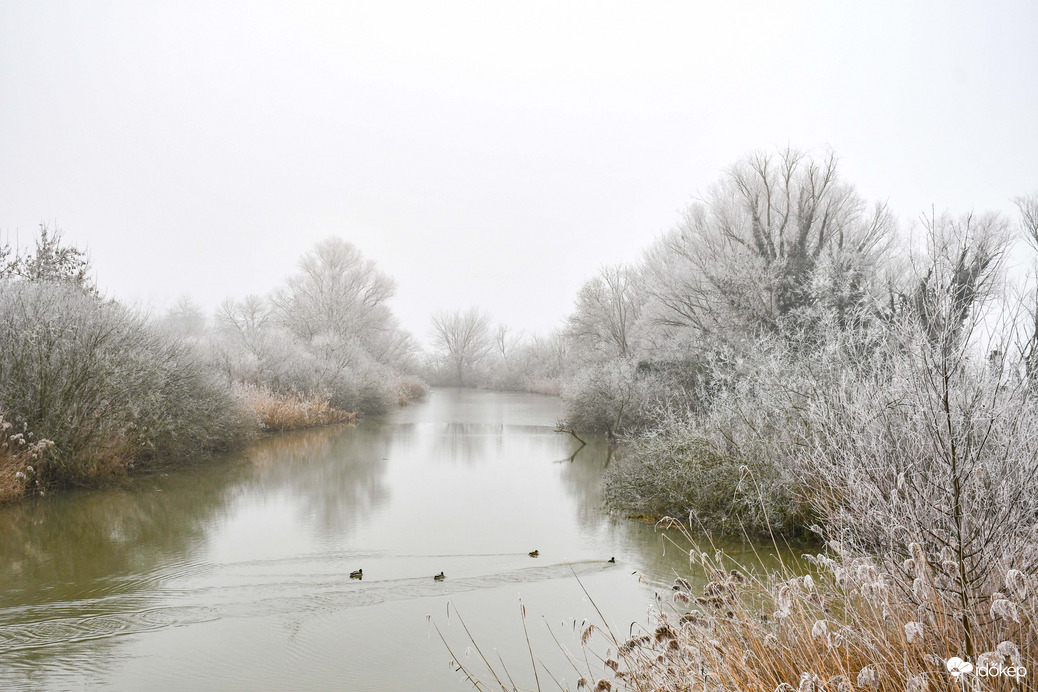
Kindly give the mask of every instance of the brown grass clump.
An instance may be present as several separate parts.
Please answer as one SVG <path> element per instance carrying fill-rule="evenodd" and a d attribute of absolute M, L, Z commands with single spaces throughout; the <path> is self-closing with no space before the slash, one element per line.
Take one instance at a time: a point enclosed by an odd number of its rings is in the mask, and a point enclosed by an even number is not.
<path fill-rule="evenodd" d="M 739 565 L 719 551 L 690 550 L 691 579 L 678 578 L 666 597 L 658 594 L 647 625 L 636 623 L 620 636 L 604 622 L 579 626 L 579 652 L 572 654 L 559 642 L 577 678 L 577 688 L 671 692 L 850 692 L 860 690 L 887 692 L 1038 690 L 1038 576 L 1008 569 L 984 609 L 966 614 L 975 653 L 966 655 L 967 633 L 954 589 L 949 589 L 945 572 L 953 568 L 916 546 L 914 557 L 903 565 L 833 552 L 802 556 L 807 563 L 764 574 Z M 477 689 L 514 689 L 501 683 L 506 675 L 483 659 L 489 674 L 460 667 Z M 968 660 L 975 668 L 956 679 L 949 671 L 948 660 L 954 657 Z M 540 663 L 541 677 L 559 681 L 564 671 L 550 671 Z M 659 526 L 685 531 L 678 522 L 665 518 Z"/>
<path fill-rule="evenodd" d="M 340 423 L 355 423 L 357 418 L 356 413 L 344 411 L 331 406 L 326 398 L 316 395 L 306 397 L 278 394 L 262 386 L 238 385 L 237 390 L 245 406 L 256 415 L 264 431 L 287 431 Z"/>
<path fill-rule="evenodd" d="M 799 575 L 789 569 L 763 578 L 731 566 L 721 553 L 690 555 L 711 579 L 697 594 L 684 579 L 674 585 L 673 608 L 659 608 L 655 631 L 620 643 L 618 650 L 625 667 L 625 689 L 670 690 L 743 690 L 747 692 L 888 690 L 892 692 L 959 689 L 1012 690 L 1034 688 L 1033 672 L 1038 655 L 1036 578 L 1011 569 L 1004 576 L 1004 590 L 994 595 L 989 610 L 968 614 L 976 654 L 969 658 L 978 669 L 956 682 L 945 663 L 952 657 L 966 658 L 966 633 L 953 591 L 946 590 L 941 566 L 918 549 L 911 565 L 884 565 L 882 561 L 834 554 L 805 555 L 812 569 Z M 978 677 L 981 666 L 1002 670 L 1002 675 Z"/>
<path fill-rule="evenodd" d="M 53 444 L 48 440 L 33 440 L 33 434 L 26 429 L 16 433 L 13 424 L 0 413 L 0 503 L 20 498 L 27 494 L 31 488 L 39 486 L 36 476 L 37 468 L 45 459 L 47 452 Z"/>
<path fill-rule="evenodd" d="M 402 376 L 397 378 L 395 387 L 397 394 L 397 402 L 399 406 L 406 406 L 412 401 L 423 399 L 428 394 L 429 388 L 427 384 L 419 378 L 411 376 Z"/>

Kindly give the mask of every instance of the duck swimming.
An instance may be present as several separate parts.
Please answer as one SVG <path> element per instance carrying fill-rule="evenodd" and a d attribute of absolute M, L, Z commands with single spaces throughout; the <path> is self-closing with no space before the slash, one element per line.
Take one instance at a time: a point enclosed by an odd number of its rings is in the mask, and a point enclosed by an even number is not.
<path fill-rule="evenodd" d="M 615 557 L 611 557 L 608 561 L 608 563 L 612 563 L 615 564 L 616 560 L 615 561 Z"/>
<path fill-rule="evenodd" d="M 362 579 L 363 577 L 363 571 L 364 570 L 361 569 L 354 571 L 353 570 L 350 574 L 350 578 L 353 579 Z"/>
<path fill-rule="evenodd" d="M 529 553 L 529 556 L 535 558 L 539 556 L 539 550 L 534 550 Z"/>
<path fill-rule="evenodd" d="M 443 574 L 442 570 L 439 574 L 435 575 L 434 576 L 434 580 L 437 581 L 443 581 L 445 578 L 444 572 Z"/>

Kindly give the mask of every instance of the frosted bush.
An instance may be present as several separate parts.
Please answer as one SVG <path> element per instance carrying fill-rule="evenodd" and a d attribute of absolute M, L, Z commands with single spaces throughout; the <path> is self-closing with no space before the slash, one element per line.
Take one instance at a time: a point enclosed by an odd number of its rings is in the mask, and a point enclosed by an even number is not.
<path fill-rule="evenodd" d="M 151 327 L 144 318 L 110 301 L 105 301 L 68 283 L 21 282 L 0 284 L 0 356 L 0 406 L 15 423 L 29 424 L 38 435 L 54 442 L 54 447 L 36 470 L 41 483 L 86 483 L 101 475 L 120 472 L 140 458 L 173 458 L 224 448 L 248 436 L 253 425 L 230 392 L 229 384 L 209 371 L 193 348 Z"/>

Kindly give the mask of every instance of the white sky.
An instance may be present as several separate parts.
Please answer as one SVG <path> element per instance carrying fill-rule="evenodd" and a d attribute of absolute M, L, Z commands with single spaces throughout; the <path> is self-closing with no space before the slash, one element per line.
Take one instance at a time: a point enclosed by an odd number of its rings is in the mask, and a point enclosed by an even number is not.
<path fill-rule="evenodd" d="M 513 327 L 547 331 L 569 312 L 578 286 L 601 265 L 632 259 L 732 162 L 754 148 L 833 146 L 842 157 L 842 174 L 869 199 L 884 200 L 905 220 L 930 209 L 1011 211 L 1013 196 L 1038 190 L 1038 4 L 1032 2 L 706 3 L 420 3 L 0 2 L 0 237 L 25 240 L 42 220 L 58 224 L 72 243 L 89 247 L 100 286 L 114 296 L 159 308 L 187 293 L 208 310 L 225 297 L 267 292 L 291 272 L 300 254 L 333 233 L 353 242 L 399 283 L 394 309 L 415 336 L 425 336 L 431 311 L 477 304 Z"/>

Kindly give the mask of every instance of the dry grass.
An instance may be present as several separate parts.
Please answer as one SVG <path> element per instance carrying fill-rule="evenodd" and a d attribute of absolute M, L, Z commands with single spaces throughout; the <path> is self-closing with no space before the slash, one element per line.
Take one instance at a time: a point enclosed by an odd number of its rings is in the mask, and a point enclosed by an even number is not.
<path fill-rule="evenodd" d="M 1005 572 L 1001 589 L 983 610 L 968 614 L 975 650 L 967 656 L 965 631 L 954 593 L 947 590 L 939 560 L 918 548 L 908 564 L 883 564 L 881 560 L 830 553 L 804 556 L 806 563 L 769 573 L 739 565 L 714 548 L 690 550 L 690 579 L 677 579 L 667 597 L 658 594 L 647 625 L 635 624 L 621 636 L 604 624 L 584 623 L 579 630 L 579 651 L 574 654 L 559 642 L 577 676 L 576 689 L 669 692 L 696 690 L 707 692 L 850 692 L 854 690 L 901 692 L 1038 689 L 1035 673 L 1038 662 L 1038 577 L 1015 570 Z M 489 673 L 467 668 L 451 650 L 454 661 L 479 690 L 515 690 L 503 668 L 482 660 Z M 968 658 L 978 669 L 956 681 L 945 664 L 951 657 Z M 555 680 L 550 689 L 572 689 L 560 682 L 565 671 L 549 670 L 541 664 L 540 680 Z M 1009 674 L 981 677 L 976 674 L 983 665 Z M 679 523 L 665 518 L 659 526 L 683 529 Z"/>
<path fill-rule="evenodd" d="M 0 412 L 0 504 L 26 496 L 32 487 L 40 486 L 36 478 L 38 466 L 44 462 L 48 451 L 53 444 L 48 440 L 33 440 L 33 434 L 26 429 L 16 433 L 14 427 Z"/>
<path fill-rule="evenodd" d="M 965 634 L 953 594 L 941 588 L 938 572 L 921 549 L 907 571 L 869 559 L 824 555 L 808 556 L 814 568 L 807 575 L 779 574 L 758 580 L 727 564 L 723 556 L 700 554 L 698 563 L 713 577 L 700 594 L 692 593 L 687 582 L 675 584 L 674 603 L 691 609 L 670 614 L 659 612 L 656 630 L 649 639 L 638 637 L 619 646 L 632 689 L 677 690 L 687 689 L 764 691 L 783 690 L 952 690 L 960 688 L 945 666 L 949 657 L 965 657 Z M 1034 577 L 1011 571 L 1006 576 L 1006 588 L 985 612 L 971 613 L 977 650 L 971 657 L 974 663 L 1000 667 L 1023 666 L 1033 670 L 1038 647 L 1035 625 Z M 988 690 L 1021 689 L 1010 676 L 980 678 L 974 675 L 966 681 Z M 1034 683 L 1024 677 L 1022 688 L 1033 689 Z"/>
<path fill-rule="evenodd" d="M 28 476 L 26 469 L 32 468 L 23 455 L 13 453 L 4 444 L 0 444 L 0 504 L 25 496 L 28 483 Z"/>
<path fill-rule="evenodd" d="M 406 406 L 412 401 L 423 399 L 428 394 L 429 388 L 427 384 L 421 379 L 413 376 L 402 376 L 397 378 L 395 387 L 397 394 L 397 402 L 399 406 Z"/>
<path fill-rule="evenodd" d="M 942 569 L 918 547 L 910 565 L 893 565 L 866 558 L 822 554 L 806 556 L 812 567 L 806 574 L 795 574 L 790 570 L 758 579 L 714 552 L 689 555 L 712 578 L 699 593 L 693 593 L 689 581 L 679 580 L 672 591 L 675 608 L 659 608 L 655 630 L 618 644 L 621 680 L 628 689 L 667 690 L 744 690 L 748 692 L 770 692 L 778 690 L 869 690 L 910 691 L 962 689 L 947 670 L 946 659 L 967 656 L 966 635 L 954 595 L 944 587 Z M 1004 577 L 1004 590 L 995 595 L 988 609 L 968 614 L 976 649 L 969 657 L 977 665 L 1033 668 L 1038 651 L 1034 576 L 1011 570 Z M 988 690 L 1034 689 L 1036 682 L 1024 675 L 1020 681 L 1008 676 L 982 678 L 966 675 L 965 684 Z"/>
<path fill-rule="evenodd" d="M 245 406 L 256 415 L 264 431 L 287 431 L 339 423 L 355 423 L 357 418 L 356 413 L 344 411 L 331 406 L 325 398 L 317 395 L 306 397 L 277 394 L 263 387 L 246 385 L 238 385 L 237 390 Z"/>

